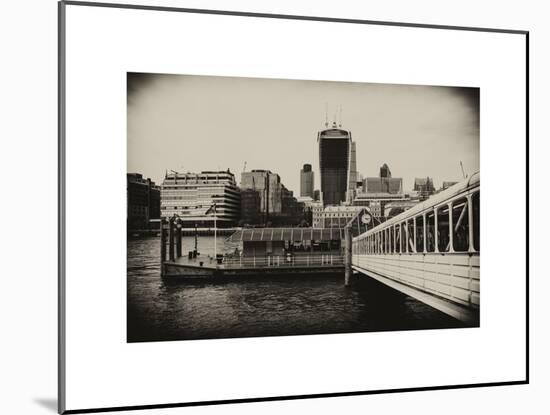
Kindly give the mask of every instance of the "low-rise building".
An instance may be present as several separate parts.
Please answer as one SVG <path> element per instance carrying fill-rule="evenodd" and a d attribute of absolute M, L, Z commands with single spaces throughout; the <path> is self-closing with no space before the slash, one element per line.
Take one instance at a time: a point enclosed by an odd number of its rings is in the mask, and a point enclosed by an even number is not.
<path fill-rule="evenodd" d="M 365 208 L 358 206 L 348 206 L 343 205 L 339 206 L 327 206 L 323 209 L 322 207 L 313 209 L 313 221 L 314 227 L 323 228 L 344 228 L 349 221 L 360 211 Z"/>
<path fill-rule="evenodd" d="M 145 179 L 142 174 L 136 173 L 127 173 L 127 227 L 129 231 L 136 230 L 142 230 L 149 229 L 151 220 L 160 219 L 160 187 L 155 184 L 150 178 Z"/>
<path fill-rule="evenodd" d="M 435 188 L 433 183 L 433 179 L 429 177 L 424 178 L 415 178 L 413 190 L 418 192 L 419 196 L 423 201 L 435 193 Z"/>
<path fill-rule="evenodd" d="M 368 177 L 363 180 L 363 187 L 362 192 L 358 192 L 355 197 L 352 204 L 355 206 L 367 207 L 373 217 L 377 218 L 381 222 L 385 220 L 397 210 L 395 208 L 387 210 L 386 206 L 391 203 L 398 204 L 394 206 L 401 206 L 399 203 L 411 201 L 411 196 L 403 192 L 403 178 L 392 177 L 390 169 L 388 165 L 384 163 L 380 168 L 379 177 Z"/>
<path fill-rule="evenodd" d="M 206 213 L 215 204 L 217 227 L 228 227 L 236 225 L 240 218 L 241 206 L 241 198 L 233 173 L 226 171 L 203 171 L 199 173 L 171 173 L 166 175 L 161 188 L 161 216 L 167 218 L 177 215 L 183 222 L 183 227 L 200 226 L 213 226 L 214 218 L 214 212 Z"/>
<path fill-rule="evenodd" d="M 368 207 L 373 216 L 385 220 L 392 213 L 386 209 L 387 205 L 391 203 L 410 201 L 413 200 L 410 194 L 406 193 L 395 194 L 383 193 L 358 193 L 353 201 L 353 205 L 356 206 Z"/>

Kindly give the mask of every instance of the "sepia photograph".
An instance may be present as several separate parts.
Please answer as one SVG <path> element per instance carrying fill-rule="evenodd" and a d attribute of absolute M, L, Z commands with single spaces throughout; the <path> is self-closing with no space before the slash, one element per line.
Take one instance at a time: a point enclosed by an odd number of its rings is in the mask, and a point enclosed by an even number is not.
<path fill-rule="evenodd" d="M 480 327 L 480 88 L 457 86 L 417 85 L 232 77 L 128 72 L 127 85 L 127 343 L 140 342 L 439 329 L 460 329 Z"/>

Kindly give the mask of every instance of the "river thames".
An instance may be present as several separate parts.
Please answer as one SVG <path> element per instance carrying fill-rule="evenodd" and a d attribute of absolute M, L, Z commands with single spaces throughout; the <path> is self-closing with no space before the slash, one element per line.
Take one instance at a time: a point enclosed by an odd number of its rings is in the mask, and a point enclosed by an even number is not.
<path fill-rule="evenodd" d="M 158 237 L 128 239 L 127 264 L 127 342 L 134 342 L 272 336 L 341 333 L 401 330 L 455 328 L 463 327 L 462 323 L 412 298 L 364 276 L 359 276 L 351 287 L 344 287 L 343 276 L 306 276 L 281 277 L 274 276 L 215 284 L 167 282 L 160 278 L 160 246 Z M 213 237 L 203 237 L 198 238 L 198 249 L 203 259 L 213 254 Z M 223 237 L 218 239 L 218 252 L 233 252 L 236 245 L 223 245 Z M 182 250 L 186 252 L 193 249 L 194 237 L 184 237 Z"/>

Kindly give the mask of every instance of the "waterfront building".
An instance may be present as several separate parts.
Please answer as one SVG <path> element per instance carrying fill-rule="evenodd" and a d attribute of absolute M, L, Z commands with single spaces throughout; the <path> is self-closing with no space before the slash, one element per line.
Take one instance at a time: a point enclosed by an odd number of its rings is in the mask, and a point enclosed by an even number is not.
<path fill-rule="evenodd" d="M 344 228 L 349 221 L 360 211 L 364 209 L 362 206 L 327 206 L 323 208 L 313 210 L 313 223 L 315 228 Z"/>
<path fill-rule="evenodd" d="M 150 178 L 145 179 L 142 174 L 136 173 L 127 173 L 127 225 L 128 231 L 135 230 L 141 230 L 150 229 L 150 220 L 158 220 L 160 217 L 160 187 L 155 184 Z"/>
<path fill-rule="evenodd" d="M 357 178 L 356 167 L 356 149 L 355 144 L 352 140 L 351 132 L 343 129 L 334 122 L 331 128 L 328 128 L 328 123 L 325 123 L 326 129 L 318 132 L 319 156 L 320 180 L 320 198 L 325 206 L 337 206 L 344 202 L 351 202 L 355 191 Z"/>
<path fill-rule="evenodd" d="M 321 201 L 313 201 L 315 202 L 311 205 L 312 221 L 312 226 L 315 228 L 319 228 L 323 227 L 324 221 L 322 220 L 324 207 Z"/>
<path fill-rule="evenodd" d="M 214 214 L 207 214 L 208 208 L 216 204 L 217 227 L 230 227 L 235 225 L 240 217 L 241 204 L 240 193 L 233 174 L 228 170 L 226 171 L 203 171 L 199 173 L 175 173 L 166 174 L 161 190 L 161 216 L 167 218 L 177 215 L 183 222 L 184 227 L 200 226 L 209 227 L 213 226 Z"/>
<path fill-rule="evenodd" d="M 314 194 L 314 175 L 311 164 L 304 164 L 300 172 L 300 197 L 308 197 L 313 198 Z"/>
<path fill-rule="evenodd" d="M 247 258 L 255 258 L 254 264 L 258 266 L 269 265 L 316 265 L 326 263 L 331 261 L 335 264 L 342 264 L 342 241 L 344 237 L 344 229 L 330 228 L 318 228 L 304 227 L 280 228 L 255 228 L 238 230 L 227 239 L 231 242 L 244 244 L 240 258 L 233 259 L 233 263 L 244 261 Z M 225 264 L 232 264 L 231 258 L 226 258 Z M 246 264 L 251 265 L 250 261 L 245 261 Z"/>

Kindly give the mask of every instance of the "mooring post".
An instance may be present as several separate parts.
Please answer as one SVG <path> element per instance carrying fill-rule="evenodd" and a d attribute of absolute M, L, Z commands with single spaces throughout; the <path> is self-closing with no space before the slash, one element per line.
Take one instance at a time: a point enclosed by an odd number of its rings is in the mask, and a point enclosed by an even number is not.
<path fill-rule="evenodd" d="M 160 245 L 161 261 L 161 266 L 166 260 L 166 231 L 165 226 L 166 222 L 165 218 L 162 218 L 160 222 L 160 241 L 161 247 Z"/>
<path fill-rule="evenodd" d="M 179 219 L 177 220 L 176 231 L 176 254 L 178 258 L 182 256 L 182 227 L 181 220 Z"/>
<path fill-rule="evenodd" d="M 169 222 L 169 260 L 173 262 L 175 260 L 175 256 L 174 247 L 175 249 L 174 242 L 174 219 L 170 217 Z"/>
<path fill-rule="evenodd" d="M 345 226 L 344 230 L 345 236 L 345 286 L 349 286 L 351 281 L 352 273 L 352 238 L 350 228 L 349 226 Z"/>

